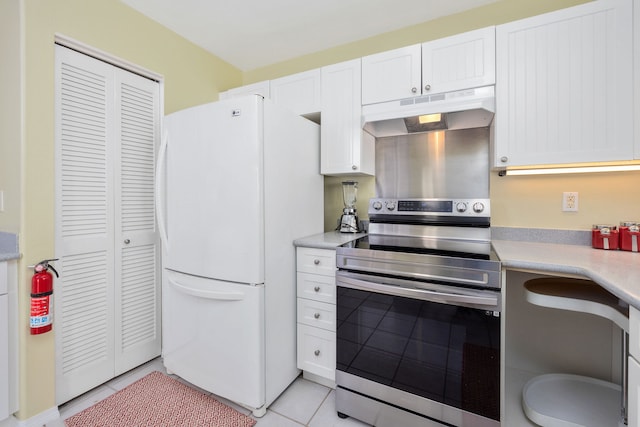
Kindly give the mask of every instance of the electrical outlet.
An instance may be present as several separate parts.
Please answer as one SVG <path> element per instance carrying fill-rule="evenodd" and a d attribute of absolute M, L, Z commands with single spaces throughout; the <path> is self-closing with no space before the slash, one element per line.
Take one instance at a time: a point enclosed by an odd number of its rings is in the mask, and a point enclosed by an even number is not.
<path fill-rule="evenodd" d="M 578 211 L 578 192 L 563 192 L 562 207 L 562 211 L 567 212 L 574 212 Z"/>

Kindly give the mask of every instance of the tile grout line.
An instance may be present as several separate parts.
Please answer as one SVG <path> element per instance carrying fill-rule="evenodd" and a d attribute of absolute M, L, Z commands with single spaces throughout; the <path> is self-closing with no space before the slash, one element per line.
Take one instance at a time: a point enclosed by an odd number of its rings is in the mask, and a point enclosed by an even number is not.
<path fill-rule="evenodd" d="M 298 421 L 283 414 L 274 410 L 268 409 L 267 412 L 271 411 L 271 412 L 280 416 L 287 419 L 288 420 L 293 422 L 298 425 L 302 426 L 306 426 L 309 424 L 303 424 Z M 256 424 L 258 423 L 260 419 L 258 419 L 251 417 L 254 419 L 256 419 Z"/>
<path fill-rule="evenodd" d="M 310 418 L 305 426 L 307 426 L 308 427 L 313 419 L 318 413 L 320 409 L 324 404 L 327 399 L 331 393 L 332 389 L 330 388 L 329 388 L 326 395 L 325 396 L 318 406 L 315 411 Z"/>

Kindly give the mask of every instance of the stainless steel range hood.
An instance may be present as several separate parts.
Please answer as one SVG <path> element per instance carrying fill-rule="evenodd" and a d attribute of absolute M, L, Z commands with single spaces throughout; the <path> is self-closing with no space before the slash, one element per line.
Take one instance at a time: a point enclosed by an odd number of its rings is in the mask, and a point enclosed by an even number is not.
<path fill-rule="evenodd" d="M 488 86 L 447 93 L 420 96 L 394 101 L 363 106 L 363 129 L 376 137 L 383 137 L 445 129 L 450 130 L 486 127 L 490 125 L 493 119 L 495 110 L 495 93 L 494 86 Z"/>

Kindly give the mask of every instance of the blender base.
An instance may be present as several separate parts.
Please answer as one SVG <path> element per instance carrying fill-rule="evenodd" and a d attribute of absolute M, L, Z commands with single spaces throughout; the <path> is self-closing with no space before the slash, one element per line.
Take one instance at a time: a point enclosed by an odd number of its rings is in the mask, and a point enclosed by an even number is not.
<path fill-rule="evenodd" d="M 354 215 L 342 215 L 340 222 L 339 231 L 342 233 L 356 233 L 360 232 L 358 217 Z"/>

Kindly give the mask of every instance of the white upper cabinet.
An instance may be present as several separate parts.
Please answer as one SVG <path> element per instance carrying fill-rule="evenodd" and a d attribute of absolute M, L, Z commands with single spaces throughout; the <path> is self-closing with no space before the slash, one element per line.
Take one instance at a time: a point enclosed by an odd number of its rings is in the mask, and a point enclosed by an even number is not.
<path fill-rule="evenodd" d="M 362 105 L 396 100 L 425 94 L 440 93 L 495 84 L 495 27 L 492 26 L 453 36 L 367 56 L 362 58 Z"/>
<path fill-rule="evenodd" d="M 410 97 L 421 94 L 421 44 L 414 45 L 363 57 L 362 62 L 362 105 L 365 105 Z"/>
<path fill-rule="evenodd" d="M 270 98 L 270 82 L 267 80 L 235 88 L 230 89 L 224 92 L 219 93 L 219 99 L 221 100 L 228 99 L 250 95 L 256 94 L 268 99 Z"/>
<path fill-rule="evenodd" d="M 494 167 L 523 166 L 630 160 L 634 159 L 633 140 L 632 57 L 632 0 L 600 0 L 498 26 L 496 30 L 497 58 L 495 154 Z"/>
<path fill-rule="evenodd" d="M 491 85 L 495 84 L 495 26 L 480 29 L 422 44 L 422 86 L 423 94 L 447 92 Z"/>
<path fill-rule="evenodd" d="M 321 68 L 322 90 L 321 155 L 321 173 L 327 175 L 362 174 L 373 175 L 375 168 L 375 154 L 374 137 L 362 130 L 361 117 L 361 59 L 356 59 Z"/>
<path fill-rule="evenodd" d="M 270 81 L 270 93 L 272 101 L 289 109 L 299 115 L 308 115 L 321 112 L 321 74 L 320 69 L 315 69 L 276 79 Z"/>

